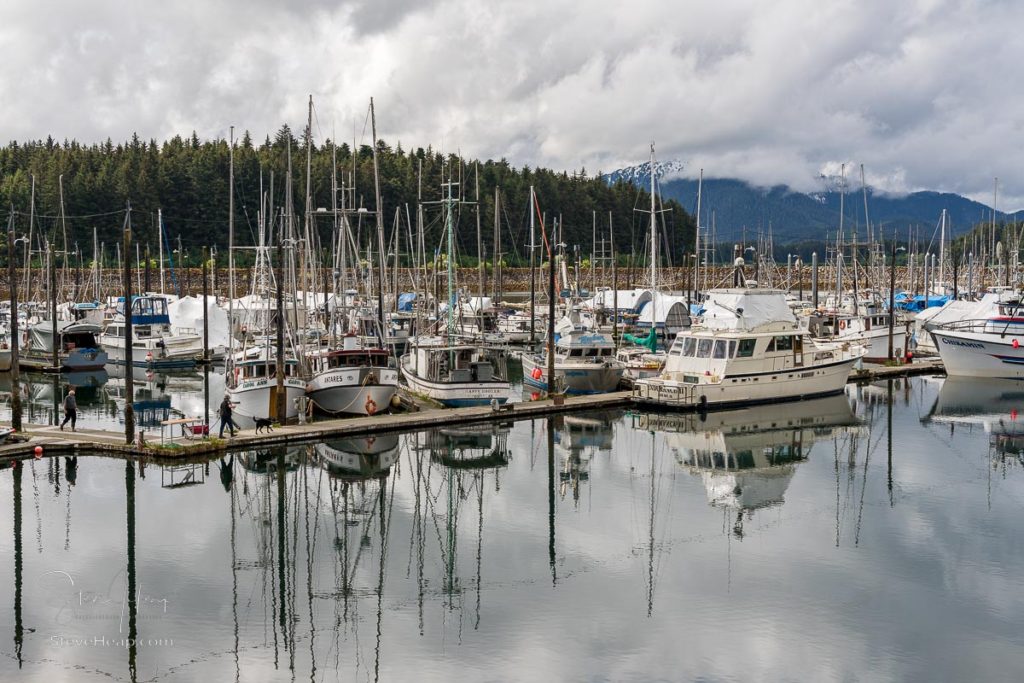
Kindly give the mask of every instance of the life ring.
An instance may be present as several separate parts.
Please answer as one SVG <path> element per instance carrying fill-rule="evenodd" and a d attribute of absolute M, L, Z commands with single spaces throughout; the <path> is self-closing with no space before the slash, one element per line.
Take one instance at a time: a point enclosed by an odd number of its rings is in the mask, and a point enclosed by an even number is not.
<path fill-rule="evenodd" d="M 538 367 L 535 367 L 531 373 L 531 377 L 535 380 L 540 380 L 543 374 L 542 370 Z"/>
<path fill-rule="evenodd" d="M 839 325 L 839 329 L 842 330 L 846 329 L 847 324 L 845 320 L 840 320 Z"/>
<path fill-rule="evenodd" d="M 377 411 L 377 404 L 371 396 L 367 395 L 366 401 L 364 405 L 365 410 L 368 416 L 373 416 Z"/>

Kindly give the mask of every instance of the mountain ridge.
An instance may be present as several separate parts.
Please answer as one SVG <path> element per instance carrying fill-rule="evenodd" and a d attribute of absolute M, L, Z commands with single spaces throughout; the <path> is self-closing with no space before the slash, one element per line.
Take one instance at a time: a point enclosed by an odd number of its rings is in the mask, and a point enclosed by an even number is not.
<path fill-rule="evenodd" d="M 702 226 L 714 226 L 715 242 L 748 241 L 770 230 L 776 245 L 834 239 L 838 230 L 842 184 L 839 178 L 820 176 L 825 189 L 815 192 L 801 192 L 781 183 L 770 187 L 760 186 L 735 178 L 704 178 L 701 199 Z M 893 229 L 899 238 L 906 239 L 912 229 L 925 238 L 938 226 L 943 208 L 947 210 L 949 228 L 954 236 L 965 233 L 980 222 L 991 220 L 992 210 L 989 206 L 954 193 L 925 190 L 900 195 L 879 191 L 867 185 L 867 215 L 874 229 L 891 236 Z M 686 166 L 679 160 L 655 163 L 660 193 L 664 199 L 676 199 L 688 212 L 695 213 L 698 181 L 681 175 Z M 864 230 L 864 202 L 861 185 L 851 186 L 848 181 L 843 210 L 845 231 L 848 235 L 854 230 Z M 604 176 L 609 182 L 626 181 L 646 190 L 650 187 L 650 161 L 608 173 Z M 996 211 L 997 221 L 1012 219 L 1013 214 Z"/>

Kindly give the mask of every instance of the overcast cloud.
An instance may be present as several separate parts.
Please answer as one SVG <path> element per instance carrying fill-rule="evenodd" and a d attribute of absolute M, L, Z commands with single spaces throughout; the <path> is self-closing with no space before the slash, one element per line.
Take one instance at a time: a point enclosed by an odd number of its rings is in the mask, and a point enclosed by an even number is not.
<path fill-rule="evenodd" d="M 317 135 L 362 140 L 368 97 L 375 97 L 379 134 L 389 141 L 532 165 L 606 171 L 645 160 L 648 141 L 656 141 L 660 160 L 681 159 L 692 174 L 739 177 L 760 184 L 787 183 L 803 190 L 818 189 L 817 175 L 844 162 L 865 164 L 869 182 L 894 193 L 924 188 L 960 192 L 991 204 L 993 176 L 1000 177 L 1003 210 L 1024 207 L 1024 185 L 1014 171 L 1024 148 L 1024 98 L 1022 84 L 1024 2 L 928 0 L 804 0 L 693 2 L 411 0 L 173 1 L 155 2 L 0 0 L 0 139 L 73 138 L 86 141 L 182 135 L 224 136 L 230 124 L 261 139 L 285 122 L 302 129 L 308 93 L 317 103 Z"/>

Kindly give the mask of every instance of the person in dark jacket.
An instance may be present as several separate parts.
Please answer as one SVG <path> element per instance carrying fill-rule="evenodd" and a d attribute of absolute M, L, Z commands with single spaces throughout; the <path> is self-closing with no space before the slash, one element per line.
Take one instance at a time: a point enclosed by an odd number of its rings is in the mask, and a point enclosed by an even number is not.
<path fill-rule="evenodd" d="M 75 396 L 75 389 L 71 388 L 64 400 L 63 407 L 66 416 L 60 426 L 62 432 L 66 424 L 71 421 L 71 432 L 75 431 L 77 415 L 77 404 Z"/>
<path fill-rule="evenodd" d="M 235 404 L 231 402 L 228 394 L 225 394 L 224 398 L 220 406 L 220 412 L 221 424 L 219 437 L 223 439 L 223 433 L 226 425 L 230 427 L 231 436 L 234 437 L 237 426 L 233 421 L 232 416 L 232 409 Z"/>

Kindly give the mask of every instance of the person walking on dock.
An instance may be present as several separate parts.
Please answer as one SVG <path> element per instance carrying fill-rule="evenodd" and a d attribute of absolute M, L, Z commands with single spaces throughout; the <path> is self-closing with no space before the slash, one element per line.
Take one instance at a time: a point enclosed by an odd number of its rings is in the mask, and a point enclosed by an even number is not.
<path fill-rule="evenodd" d="M 233 438 L 238 427 L 232 420 L 232 409 L 235 404 L 230 401 L 229 394 L 226 393 L 219 409 L 221 421 L 219 438 L 223 438 L 223 434 L 225 426 L 229 426 L 231 435 Z"/>
<path fill-rule="evenodd" d="M 63 409 L 65 413 L 64 419 L 60 426 L 62 432 L 66 424 L 71 421 L 71 432 L 76 431 L 77 405 L 75 394 L 75 389 L 71 388 L 65 398 L 63 404 Z"/>

